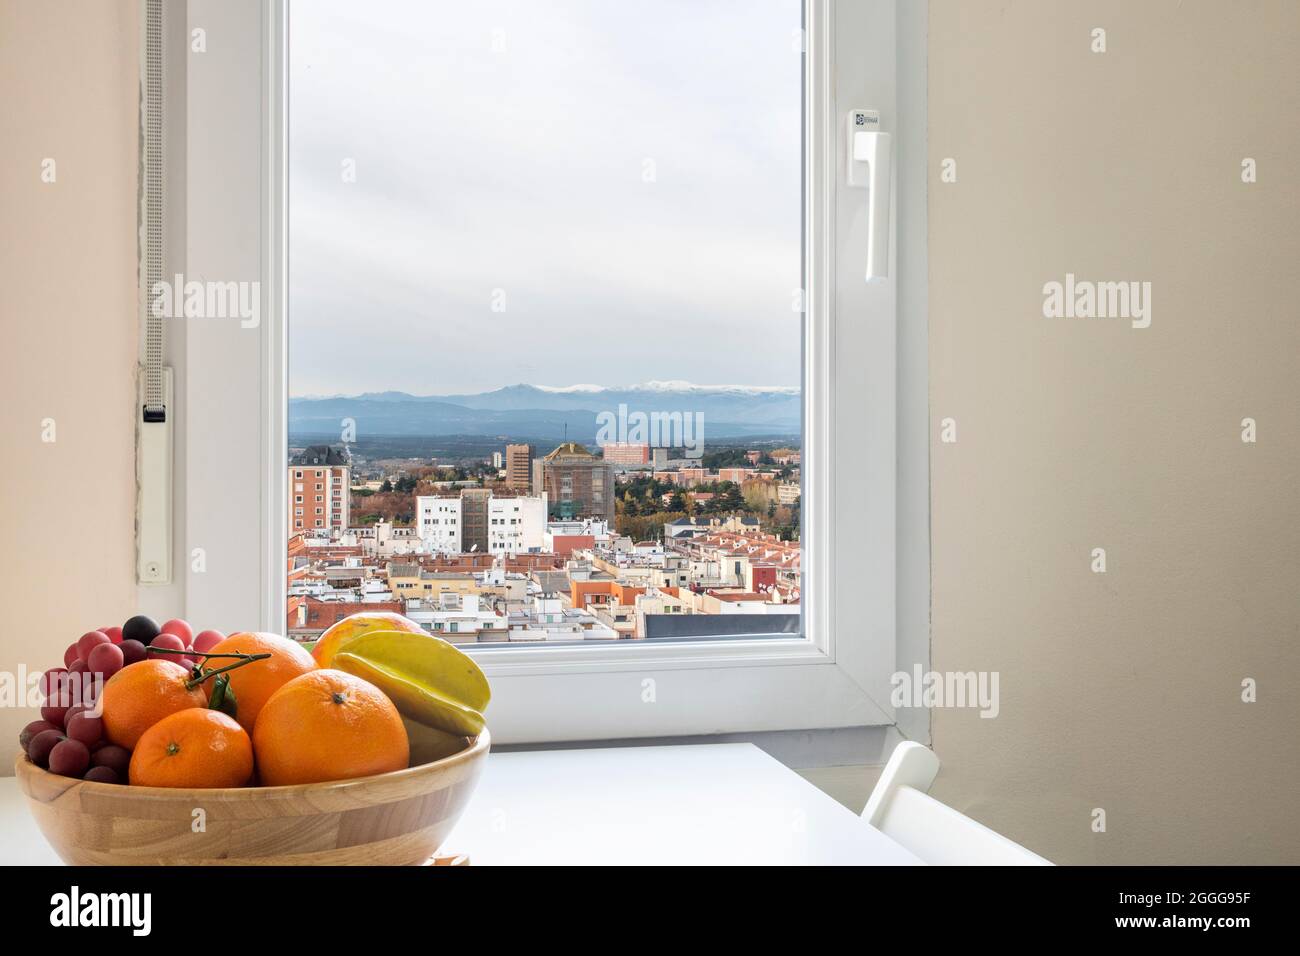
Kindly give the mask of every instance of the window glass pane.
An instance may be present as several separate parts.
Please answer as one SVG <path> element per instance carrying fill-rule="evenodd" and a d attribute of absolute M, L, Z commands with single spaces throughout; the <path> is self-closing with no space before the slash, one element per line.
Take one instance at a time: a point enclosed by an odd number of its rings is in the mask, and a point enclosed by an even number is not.
<path fill-rule="evenodd" d="M 598 0 L 475 2 L 313 0 L 290 5 L 289 468 L 347 490 L 327 498 L 310 528 L 291 518 L 288 630 L 307 641 L 347 612 L 399 610 L 430 630 L 478 643 L 707 638 L 799 633 L 802 380 L 802 4 L 796 0 Z"/>

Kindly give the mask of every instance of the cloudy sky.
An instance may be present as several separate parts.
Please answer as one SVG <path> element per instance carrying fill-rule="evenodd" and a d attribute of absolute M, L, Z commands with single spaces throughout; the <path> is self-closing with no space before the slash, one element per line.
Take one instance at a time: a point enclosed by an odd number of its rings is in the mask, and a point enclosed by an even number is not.
<path fill-rule="evenodd" d="M 312 0 L 291 5 L 290 166 L 290 389 L 298 396 L 398 389 L 422 395 L 485 390 L 516 383 L 623 385 L 655 380 L 787 386 L 800 384 L 799 317 L 790 304 L 800 281 L 800 58 L 796 51 L 799 0 Z"/>

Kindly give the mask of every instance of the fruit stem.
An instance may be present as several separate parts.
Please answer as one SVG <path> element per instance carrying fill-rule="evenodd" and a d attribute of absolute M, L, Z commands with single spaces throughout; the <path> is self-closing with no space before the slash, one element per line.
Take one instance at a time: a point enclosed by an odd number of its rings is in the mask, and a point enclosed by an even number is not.
<path fill-rule="evenodd" d="M 210 658 L 214 657 L 231 658 L 250 658 L 250 655 L 243 653 L 209 653 L 185 650 L 179 650 L 167 648 L 157 648 L 149 645 L 145 650 L 152 653 L 185 655 L 187 657 L 205 657 Z"/>
<path fill-rule="evenodd" d="M 270 652 L 250 655 L 235 655 L 244 658 L 235 663 L 213 670 L 207 671 L 200 677 L 196 679 L 191 679 L 186 682 L 186 687 L 192 689 L 210 678 L 237 668 L 254 661 L 271 658 Z"/>

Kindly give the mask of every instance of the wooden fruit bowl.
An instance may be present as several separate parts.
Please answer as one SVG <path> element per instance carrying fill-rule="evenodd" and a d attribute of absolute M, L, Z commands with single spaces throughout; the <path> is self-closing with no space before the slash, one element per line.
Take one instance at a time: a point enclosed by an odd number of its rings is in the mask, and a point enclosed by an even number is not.
<path fill-rule="evenodd" d="M 463 812 L 486 762 L 491 737 L 486 729 L 458 754 L 382 775 L 308 785 L 195 790 L 110 785 L 59 776 L 35 766 L 20 752 L 14 770 L 38 826 L 64 862 L 76 865 L 419 865 L 434 855 Z"/>

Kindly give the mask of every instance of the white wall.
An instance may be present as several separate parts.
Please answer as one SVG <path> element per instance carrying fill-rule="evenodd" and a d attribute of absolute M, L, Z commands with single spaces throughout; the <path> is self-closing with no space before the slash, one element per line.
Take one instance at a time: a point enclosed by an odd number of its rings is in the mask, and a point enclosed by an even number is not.
<path fill-rule="evenodd" d="M 136 610 L 134 567 L 136 364 L 139 329 L 136 272 L 139 57 L 138 11 L 132 0 L 90 4 L 61 0 L 38 3 L 0 2 L 0 88 L 5 91 L 0 117 L 0 201 L 5 226 L 0 231 L 0 317 L 4 372 L 0 379 L 0 454 L 6 486 L 0 521 L 0 580 L 5 580 L 10 614 L 0 632 L 0 670 L 37 672 L 61 664 L 63 649 L 90 628 L 121 623 Z M 0 707 L 0 773 L 9 774 L 19 728 L 39 715 L 26 707 Z M 42 182 L 42 163 L 52 158 L 55 181 Z"/>
<path fill-rule="evenodd" d="M 490 552 L 497 555 L 516 554 L 543 547 L 547 516 L 546 496 L 510 498 L 490 498 L 488 506 L 488 539 Z"/>
<path fill-rule="evenodd" d="M 457 497 L 433 496 L 417 496 L 416 503 L 418 533 L 425 549 L 431 552 L 458 553 L 462 545 L 462 534 L 461 499 Z"/>
<path fill-rule="evenodd" d="M 988 720 L 969 710 L 934 711 L 934 746 L 943 762 L 934 795 L 1059 863 L 1300 863 L 1300 746 L 1300 651 L 1300 540 L 1297 264 L 1300 260 L 1300 55 L 1300 4 L 1285 0 L 1226 5 L 1215 0 L 1172 0 L 1014 3 L 932 0 L 930 23 L 930 261 L 933 501 L 933 658 L 936 669 L 1000 671 L 1001 713 Z M 1152 324 L 1142 331 L 1123 321 L 1044 319 L 1041 286 L 1069 271 L 1085 277 L 1152 281 Z M 939 163 L 948 156 L 958 163 L 957 183 L 939 181 Z M 1241 182 L 1242 157 L 1258 160 L 1258 183 Z M 957 442 L 938 442 L 939 421 L 955 418 Z M 1241 442 L 1242 418 L 1258 420 L 1258 443 Z M 1107 571 L 1093 574 L 1090 556 L 1096 546 L 1107 549 Z M 1107 53 L 1090 52 L 1091 30 L 1107 30 Z M 1258 680 L 1258 702 L 1243 703 L 1241 682 Z M 1091 828 L 1096 809 L 1106 811 L 1106 833 Z"/>

